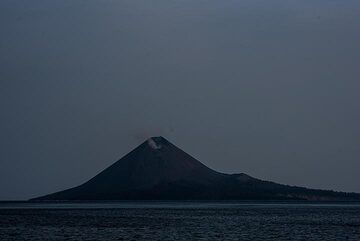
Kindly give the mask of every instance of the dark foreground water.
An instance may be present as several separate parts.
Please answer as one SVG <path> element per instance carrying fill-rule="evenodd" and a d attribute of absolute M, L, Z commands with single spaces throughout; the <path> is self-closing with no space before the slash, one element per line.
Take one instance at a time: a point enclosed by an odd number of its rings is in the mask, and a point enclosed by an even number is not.
<path fill-rule="evenodd" d="M 243 203 L 238 204 L 210 203 L 123 203 L 89 204 L 4 204 L 0 205 L 0 240 L 155 240 L 349 240 L 360 241 L 360 205 L 328 204 L 275 204 Z"/>

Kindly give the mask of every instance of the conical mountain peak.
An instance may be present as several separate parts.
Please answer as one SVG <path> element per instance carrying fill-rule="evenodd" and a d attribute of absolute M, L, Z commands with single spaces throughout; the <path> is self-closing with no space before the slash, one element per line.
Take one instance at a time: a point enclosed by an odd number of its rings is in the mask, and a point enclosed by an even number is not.
<path fill-rule="evenodd" d="M 360 200 L 360 195 L 308 189 L 299 187 L 292 187 L 256 179 L 244 174 L 223 174 L 209 168 L 161 136 L 149 138 L 122 158 L 82 185 L 59 192 L 40 197 L 34 200 L 185 200 L 215 200 L 241 200 L 246 199 L 275 200 L 293 199 L 298 200 L 347 200 L 351 199 Z"/>

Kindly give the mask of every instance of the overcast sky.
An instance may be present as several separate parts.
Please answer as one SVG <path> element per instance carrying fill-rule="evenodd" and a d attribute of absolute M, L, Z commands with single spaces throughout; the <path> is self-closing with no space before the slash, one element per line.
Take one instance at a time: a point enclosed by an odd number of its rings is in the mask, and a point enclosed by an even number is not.
<path fill-rule="evenodd" d="M 360 1 L 355 0 L 86 0 L 0 0 L 0 200 L 25 199 L 75 186 L 84 182 L 120 158 L 150 136 L 163 136 L 213 169 L 228 173 L 245 172 L 255 177 L 287 184 L 318 188 L 360 192 Z"/>

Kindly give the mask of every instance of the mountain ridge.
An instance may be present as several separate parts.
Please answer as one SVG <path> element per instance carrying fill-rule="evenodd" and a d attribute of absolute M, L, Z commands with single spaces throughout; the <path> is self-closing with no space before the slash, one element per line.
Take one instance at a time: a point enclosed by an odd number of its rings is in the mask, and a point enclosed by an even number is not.
<path fill-rule="evenodd" d="M 244 173 L 230 174 L 218 172 L 208 167 L 164 138 L 165 137 L 151 137 L 117 161 L 83 184 L 66 190 L 31 199 L 31 201 L 53 201 L 108 200 L 297 200 L 320 201 L 335 201 L 360 200 L 360 194 L 321 190 L 280 184 L 255 178 Z"/>

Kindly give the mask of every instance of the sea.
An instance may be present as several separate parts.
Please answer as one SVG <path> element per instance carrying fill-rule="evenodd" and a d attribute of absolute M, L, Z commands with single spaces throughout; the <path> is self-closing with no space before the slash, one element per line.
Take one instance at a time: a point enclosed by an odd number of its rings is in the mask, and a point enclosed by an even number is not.
<path fill-rule="evenodd" d="M 220 202 L 147 202 L 93 203 L 35 203 L 1 202 L 0 207 L 0 241 L 23 240 L 123 240 L 261 240 L 349 240 L 360 241 L 360 204 L 356 203 L 283 203 L 235 202 L 228 203 Z"/>

